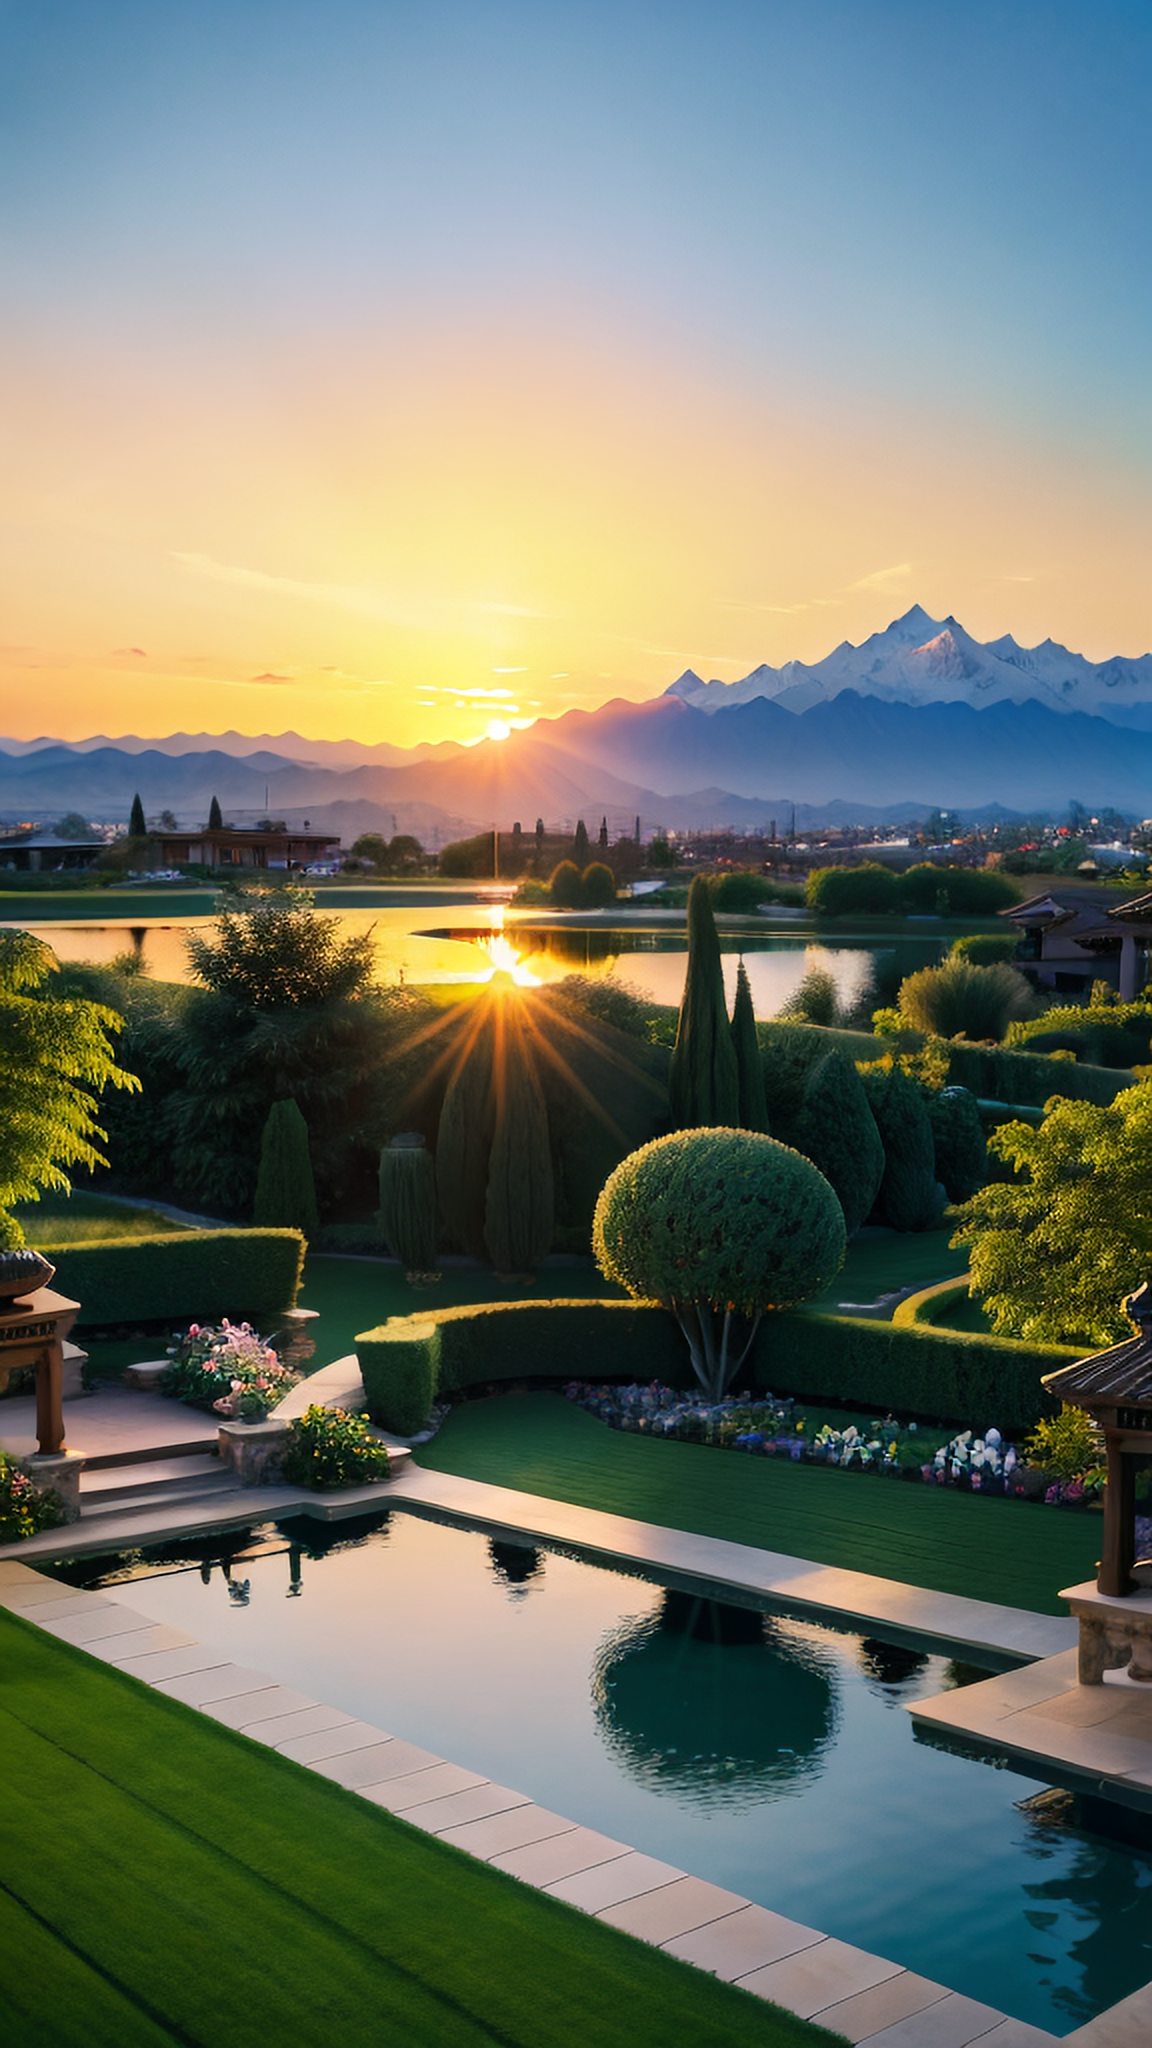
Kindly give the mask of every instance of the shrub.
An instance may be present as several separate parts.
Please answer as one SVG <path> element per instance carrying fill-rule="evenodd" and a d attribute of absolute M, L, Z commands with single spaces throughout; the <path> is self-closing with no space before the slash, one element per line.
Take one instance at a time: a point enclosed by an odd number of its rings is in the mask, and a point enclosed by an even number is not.
<path fill-rule="evenodd" d="M 265 1414 L 299 1382 L 300 1375 L 282 1363 L 277 1351 L 247 1323 L 234 1325 L 226 1317 L 218 1327 L 193 1323 L 185 1335 L 169 1348 L 170 1363 L 162 1381 L 162 1393 L 195 1407 L 248 1418 Z"/>
<path fill-rule="evenodd" d="M 410 1275 L 430 1272 L 436 1265 L 438 1218 L 435 1165 L 420 1133 L 408 1133 L 396 1138 L 380 1153 L 378 1225 L 389 1248 Z"/>
<path fill-rule="evenodd" d="M 921 1092 L 915 1082 L 896 1065 L 882 1064 L 864 1069 L 862 1076 L 866 1093 L 884 1149 L 885 1166 L 876 1205 L 876 1218 L 896 1230 L 905 1232 L 930 1228 L 938 1221 L 942 1204 L 937 1190 L 933 1134 Z"/>
<path fill-rule="evenodd" d="M 444 1096 L 437 1137 L 435 1169 L 440 1208 L 453 1239 L 469 1256 L 485 1257 L 484 1213 L 494 1114 L 491 1033 L 481 1023 L 459 1053 Z"/>
<path fill-rule="evenodd" d="M 322 1491 L 367 1484 L 389 1477 L 389 1459 L 386 1447 L 379 1443 L 362 1417 L 340 1409 L 330 1409 L 314 1404 L 290 1424 L 280 1467 L 287 1483 Z"/>
<path fill-rule="evenodd" d="M 736 990 L 731 1025 L 731 1037 L 736 1060 L 738 1096 L 738 1122 L 743 1129 L 769 1134 L 769 1125 L 762 1063 L 750 986 L 742 959 L 738 967 Z"/>
<path fill-rule="evenodd" d="M 1077 1060 L 1107 1068 L 1128 1068 L 1148 1061 L 1152 1036 L 1152 1009 L 1146 1000 L 1126 1004 L 1092 1001 L 1086 1006 L 1053 1007 L 1034 1019 L 1013 1023 L 1008 1034 L 1008 1046 L 1040 1054 L 1058 1050 L 1072 1051 Z"/>
<path fill-rule="evenodd" d="M 961 959 L 949 960 L 941 967 L 921 969 L 901 982 L 898 1001 L 900 1012 L 912 1027 L 945 1039 L 958 1037 L 970 1042 L 1003 1040 L 1011 1023 L 1036 1008 L 1036 995 L 1022 974 L 1005 963 L 979 967 Z"/>
<path fill-rule="evenodd" d="M 836 916 L 843 915 L 898 914 L 901 908 L 900 880 L 893 870 L 878 863 L 868 862 L 855 867 L 815 868 L 809 875 L 806 888 L 807 907 L 818 915 Z"/>
<path fill-rule="evenodd" d="M 428 1420 L 440 1377 L 440 1332 L 435 1320 L 415 1318 L 392 1318 L 390 1322 L 356 1336 L 355 1344 L 371 1415 L 378 1424 L 400 1436 L 412 1436 L 421 1430 Z"/>
<path fill-rule="evenodd" d="M 727 914 L 755 913 L 763 902 L 778 900 L 778 887 L 766 877 L 753 871 L 741 870 L 710 878 L 715 911 Z M 800 900 L 798 891 L 793 893 Z"/>
<path fill-rule="evenodd" d="M 948 958 L 960 959 L 976 966 L 986 966 L 1001 963 L 1011 963 L 1016 956 L 1019 942 L 1015 935 L 988 934 L 970 934 L 955 938 L 950 946 Z"/>
<path fill-rule="evenodd" d="M 468 839 L 448 844 L 440 851 L 438 863 L 439 871 L 443 876 L 462 879 L 492 877 L 494 864 L 494 843 L 492 831 L 486 831 Z"/>
<path fill-rule="evenodd" d="M 554 1224 L 554 1194 L 552 1161 L 545 1101 L 523 1034 L 518 1009 L 507 1006 L 499 1021 L 503 1027 L 495 1068 L 496 1123 L 488 1163 L 484 1232 L 488 1254 L 497 1273 L 510 1276 L 531 1272 L 551 1248 Z"/>
<path fill-rule="evenodd" d="M 0 1544 L 19 1542 L 48 1529 L 64 1525 L 67 1519 L 64 1505 L 59 1495 L 52 1489 L 39 1488 L 14 1456 L 0 1451 Z"/>
<path fill-rule="evenodd" d="M 1100 1470 L 1104 1463 L 1104 1439 L 1100 1428 L 1088 1413 L 1079 1407 L 1061 1404 L 1059 1416 L 1041 1419 L 1023 1447 L 1026 1457 L 1054 1480 L 1066 1481 L 1089 1476 Z"/>
<path fill-rule="evenodd" d="M 605 862 L 593 862 L 585 868 L 581 877 L 581 900 L 583 907 L 591 909 L 608 907 L 615 904 L 617 897 L 615 875 Z"/>
<path fill-rule="evenodd" d="M 57 1266 L 56 1287 L 80 1301 L 77 1324 L 86 1328 L 154 1323 L 178 1324 L 188 1317 L 250 1316 L 267 1322 L 296 1303 L 305 1244 L 297 1230 L 223 1229 L 39 1247 Z"/>
<path fill-rule="evenodd" d="M 980 868 L 975 869 L 925 862 L 912 865 L 900 879 L 900 902 L 905 914 L 938 914 L 952 917 L 990 915 L 1015 903 L 1020 893 L 1008 877 L 994 869 Z"/>
<path fill-rule="evenodd" d="M 844 1215 L 845 1230 L 850 1237 L 869 1216 L 881 1187 L 885 1166 L 884 1146 L 862 1082 L 852 1061 L 835 1048 L 809 1068 L 799 1113 L 790 1133 L 796 1149 L 810 1159 L 832 1186 Z"/>
<path fill-rule="evenodd" d="M 308 1238 L 317 1235 L 319 1224 L 309 1148 L 308 1127 L 295 1101 L 287 1099 L 273 1103 L 264 1126 L 253 1213 L 254 1223 L 259 1226 L 297 1228 Z"/>
<path fill-rule="evenodd" d="M 553 871 L 550 882 L 550 895 L 553 905 L 560 909 L 578 909 L 582 902 L 582 880 L 581 871 L 572 860 L 565 859 Z"/>
<path fill-rule="evenodd" d="M 943 1184 L 950 1202 L 963 1203 L 986 1183 L 988 1171 L 987 1142 L 975 1097 L 966 1089 L 949 1086 L 939 1091 L 929 1091 L 925 1099 L 934 1145 L 936 1179 Z"/>
<path fill-rule="evenodd" d="M 797 987 L 781 1006 L 777 1014 L 779 1021 L 795 1021 L 822 1027 L 833 1027 L 841 1021 L 839 991 L 834 977 L 827 969 L 812 967 L 806 971 Z"/>
<path fill-rule="evenodd" d="M 623 1161 L 603 1188 L 593 1222 L 593 1248 L 602 1272 L 638 1298 L 655 1299 L 673 1312 L 685 1336 L 694 1370 L 708 1395 L 719 1399 L 741 1367 L 765 1309 L 787 1307 L 820 1292 L 842 1264 L 845 1242 L 843 1216 L 831 1186 L 810 1162 L 767 1136 L 737 1130 L 703 1129 L 655 1140 Z M 733 1316 L 751 1331 L 733 1329 Z"/>
<path fill-rule="evenodd" d="M 638 988 L 614 975 L 597 976 L 571 973 L 541 992 L 538 1000 L 559 1005 L 595 1018 L 625 1034 L 646 1042 L 651 1042 L 651 1021 L 657 1006 Z"/>

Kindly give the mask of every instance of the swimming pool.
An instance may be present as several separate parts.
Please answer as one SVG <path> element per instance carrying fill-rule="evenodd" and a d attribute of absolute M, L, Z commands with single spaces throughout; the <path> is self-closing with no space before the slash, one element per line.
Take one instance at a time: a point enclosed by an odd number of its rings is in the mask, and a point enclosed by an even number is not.
<path fill-rule="evenodd" d="M 1036 1779 L 918 1741 L 904 1704 L 984 1673 L 874 1638 L 671 1591 L 623 1571 L 393 1511 L 364 1523 L 323 1525 L 304 1519 L 131 1557 L 71 1562 L 57 1572 L 85 1586 L 132 1580 L 132 1605 L 255 1667 L 519 1791 L 564 1815 L 1061 2035 L 1152 1976 L 1152 1842 L 1136 1848 L 1085 1830 L 1063 1806 L 1040 1817 L 1020 1809 L 1042 1789 Z"/>

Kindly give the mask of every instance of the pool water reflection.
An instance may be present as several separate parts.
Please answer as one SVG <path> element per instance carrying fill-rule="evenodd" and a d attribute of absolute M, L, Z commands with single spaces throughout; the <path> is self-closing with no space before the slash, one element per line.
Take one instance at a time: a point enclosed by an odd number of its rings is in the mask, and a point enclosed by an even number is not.
<path fill-rule="evenodd" d="M 883 1641 L 667 1590 L 621 1571 L 398 1512 L 355 1524 L 321 1525 L 307 1519 L 121 1560 L 95 1559 L 58 1568 L 69 1580 L 93 1585 L 131 1578 L 131 1604 L 248 1664 L 530 1796 L 551 1809 L 1061 2035 L 1152 1976 L 1152 1854 L 1068 1824 L 1043 1825 L 1019 1809 L 1039 1788 L 1025 1775 L 917 1741 L 905 1703 L 981 1673 Z"/>

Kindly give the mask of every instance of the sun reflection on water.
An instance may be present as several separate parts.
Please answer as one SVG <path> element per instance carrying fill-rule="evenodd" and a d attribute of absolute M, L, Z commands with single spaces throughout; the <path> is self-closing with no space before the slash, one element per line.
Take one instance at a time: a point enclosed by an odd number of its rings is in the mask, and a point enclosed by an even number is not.
<path fill-rule="evenodd" d="M 522 987 L 541 986 L 541 978 L 530 970 L 504 931 L 503 909 L 493 910 L 491 928 L 488 933 L 479 935 L 481 947 L 491 961 L 491 967 L 478 978 L 490 982 L 500 975 L 508 976 L 515 985 Z"/>

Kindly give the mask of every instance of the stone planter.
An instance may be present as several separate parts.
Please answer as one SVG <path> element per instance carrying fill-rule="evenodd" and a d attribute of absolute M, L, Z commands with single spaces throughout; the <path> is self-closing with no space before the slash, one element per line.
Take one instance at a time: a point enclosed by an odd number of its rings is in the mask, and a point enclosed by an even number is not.
<path fill-rule="evenodd" d="M 230 1420 L 221 1423 L 217 1434 L 221 1460 L 232 1469 L 239 1484 L 249 1487 L 276 1484 L 280 1479 L 281 1462 L 288 1435 L 287 1424 L 271 1417 L 253 1422 Z"/>

